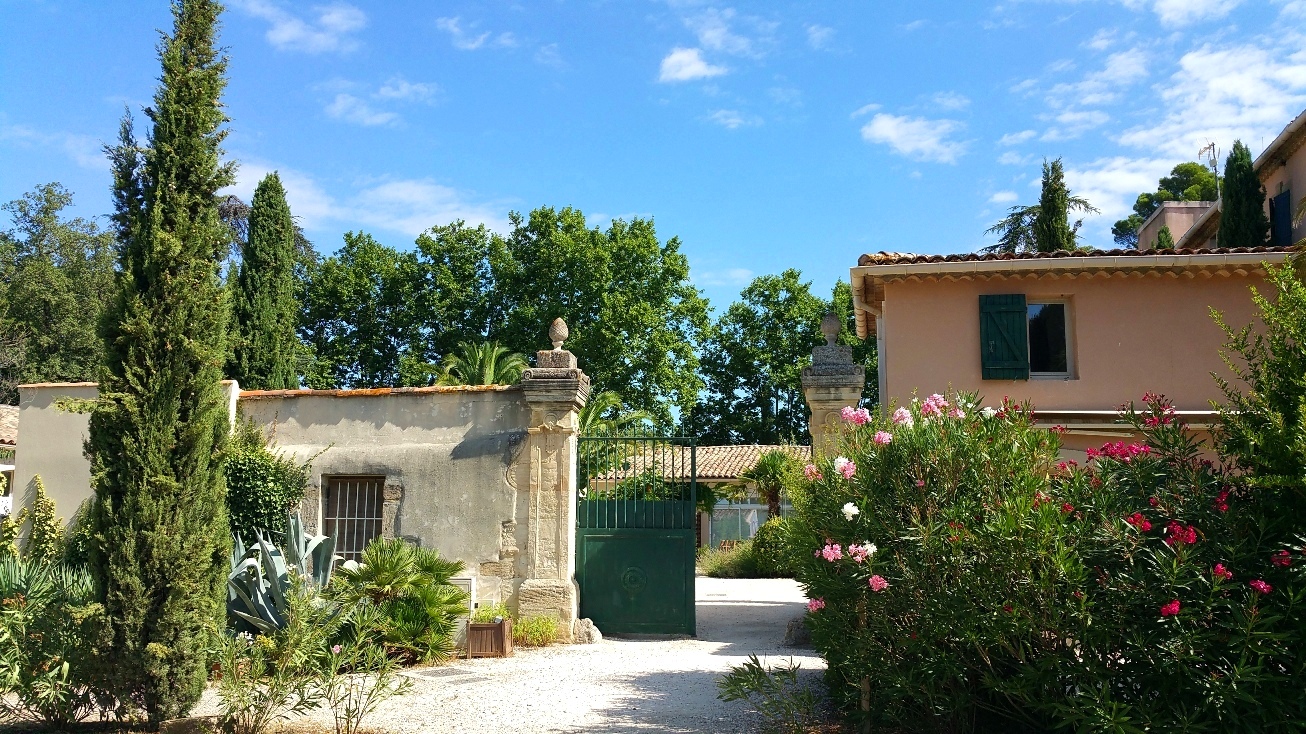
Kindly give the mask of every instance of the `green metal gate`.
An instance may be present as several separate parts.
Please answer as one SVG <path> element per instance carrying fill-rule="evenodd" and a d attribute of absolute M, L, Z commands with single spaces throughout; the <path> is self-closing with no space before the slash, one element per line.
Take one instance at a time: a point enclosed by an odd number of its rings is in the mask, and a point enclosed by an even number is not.
<path fill-rule="evenodd" d="M 577 571 L 581 616 L 590 618 L 603 633 L 630 634 L 695 634 L 694 581 L 697 528 L 696 446 L 692 438 L 635 435 L 580 437 L 578 454 Z"/>

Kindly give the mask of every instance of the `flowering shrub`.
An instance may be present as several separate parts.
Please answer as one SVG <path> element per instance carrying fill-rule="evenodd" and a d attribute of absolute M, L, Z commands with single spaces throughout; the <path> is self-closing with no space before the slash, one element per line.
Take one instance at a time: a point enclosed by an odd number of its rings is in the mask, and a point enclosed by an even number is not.
<path fill-rule="evenodd" d="M 1306 558 L 1271 506 L 1207 460 L 1164 398 L 1150 394 L 1141 414 L 1130 407 L 1123 415 L 1148 439 L 1142 444 L 1112 443 L 1093 451 L 1086 467 L 1058 459 L 1060 432 L 1033 427 L 1030 406 L 1007 403 L 982 410 L 970 395 L 933 396 L 862 424 L 848 424 L 838 455 L 815 463 L 812 480 L 794 492 L 789 542 L 799 579 L 808 590 L 812 639 L 829 664 L 827 677 L 834 699 L 862 723 L 908 730 L 1117 730 L 1295 731 L 1306 715 L 1299 691 L 1306 678 L 1306 657 L 1301 655 Z M 876 441 L 877 432 L 892 433 L 892 441 Z"/>

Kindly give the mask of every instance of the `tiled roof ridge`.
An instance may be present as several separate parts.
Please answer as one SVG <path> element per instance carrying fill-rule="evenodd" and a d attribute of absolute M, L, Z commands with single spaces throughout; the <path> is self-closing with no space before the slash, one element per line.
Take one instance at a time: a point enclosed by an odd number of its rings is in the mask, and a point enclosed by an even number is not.
<path fill-rule="evenodd" d="M 1106 257 L 1131 257 L 1277 253 L 1297 251 L 1298 246 L 1261 246 L 1256 247 L 1160 249 L 1065 250 L 1050 252 L 996 253 L 922 254 L 881 252 L 873 254 L 863 254 L 858 260 L 858 266 L 914 264 L 928 263 L 1050 259 Z"/>

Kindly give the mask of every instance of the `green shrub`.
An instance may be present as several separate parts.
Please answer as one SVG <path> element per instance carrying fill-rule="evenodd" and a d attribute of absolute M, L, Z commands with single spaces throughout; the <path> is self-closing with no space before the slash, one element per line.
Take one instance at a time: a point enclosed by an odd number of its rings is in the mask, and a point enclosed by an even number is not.
<path fill-rule="evenodd" d="M 801 667 L 790 660 L 787 666 L 764 667 L 755 655 L 750 655 L 748 661 L 738 666 L 732 666 L 731 671 L 718 682 L 719 699 L 725 701 L 746 701 L 763 717 L 765 731 L 787 734 L 804 734 L 818 719 L 819 700 L 815 692 L 798 682 L 798 672 Z"/>
<path fill-rule="evenodd" d="M 279 541 L 284 535 L 289 512 L 302 500 L 307 486 L 309 461 L 301 464 L 272 450 L 270 442 L 250 420 L 240 423 L 223 468 L 227 484 L 227 505 L 231 532 L 248 544 L 253 545 L 259 532 L 269 533 Z"/>
<path fill-rule="evenodd" d="M 443 560 L 435 550 L 415 546 L 400 539 L 376 539 L 366 547 L 358 564 L 347 564 L 337 570 L 332 585 L 333 595 L 346 607 L 351 608 L 363 602 L 374 605 L 377 611 L 375 622 L 368 625 L 354 625 L 354 636 L 382 645 L 396 659 L 408 663 L 445 661 L 452 653 L 456 620 L 466 614 L 467 595 L 461 588 L 449 584 L 449 580 L 463 570 L 462 562 Z"/>
<path fill-rule="evenodd" d="M 751 542 L 751 550 L 758 576 L 763 577 L 792 576 L 791 565 L 787 559 L 785 546 L 786 526 L 784 518 L 778 516 L 769 519 L 758 529 Z"/>
<path fill-rule="evenodd" d="M 62 562 L 68 566 L 76 568 L 86 568 L 89 562 L 92 537 L 89 516 L 91 512 L 94 499 L 90 497 L 82 503 L 64 530 L 61 545 Z"/>
<path fill-rule="evenodd" d="M 35 559 L 0 559 L 0 720 L 42 722 L 62 729 L 108 706 L 108 696 L 95 680 L 95 644 L 102 619 L 102 608 L 93 602 L 92 580 L 86 571 Z"/>
<path fill-rule="evenodd" d="M 1058 461 L 1058 432 L 1034 428 L 1028 405 L 980 409 L 972 395 L 935 396 L 886 416 L 850 421 L 837 456 L 808 467 L 809 484 L 795 492 L 789 531 L 798 578 L 807 589 L 813 642 L 827 661 L 831 697 L 862 723 L 906 731 L 1045 731 L 1061 728 L 1085 731 L 1289 731 L 1306 717 L 1299 684 L 1306 679 L 1306 659 L 1299 655 L 1306 602 L 1299 542 L 1269 519 L 1279 510 L 1207 461 L 1162 397 L 1149 395 L 1145 412 L 1123 416 L 1147 435 L 1147 445 L 1107 444 L 1083 467 Z"/>
<path fill-rule="evenodd" d="M 753 552 L 751 539 L 740 542 L 727 551 L 708 547 L 699 558 L 697 564 L 702 573 L 708 576 L 718 578 L 759 578 L 757 562 Z"/>
<path fill-rule="evenodd" d="M 528 616 L 515 619 L 513 625 L 513 640 L 516 645 L 524 647 L 543 647 L 554 643 L 558 635 L 558 622 L 556 618 L 549 616 Z"/>
<path fill-rule="evenodd" d="M 471 617 L 471 622 L 476 623 L 494 623 L 496 619 L 506 619 L 513 616 L 505 603 L 497 602 L 496 603 L 480 606 L 475 610 Z"/>

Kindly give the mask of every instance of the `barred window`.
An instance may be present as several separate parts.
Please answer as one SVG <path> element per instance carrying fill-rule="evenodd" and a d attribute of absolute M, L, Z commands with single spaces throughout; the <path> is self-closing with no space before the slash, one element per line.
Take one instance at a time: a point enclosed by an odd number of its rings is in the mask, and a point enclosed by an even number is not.
<path fill-rule="evenodd" d="M 323 534 L 336 537 L 336 554 L 347 560 L 358 560 L 367 544 L 381 535 L 385 476 L 349 476 L 345 477 L 330 477 L 326 483 L 326 491 L 323 504 Z"/>

